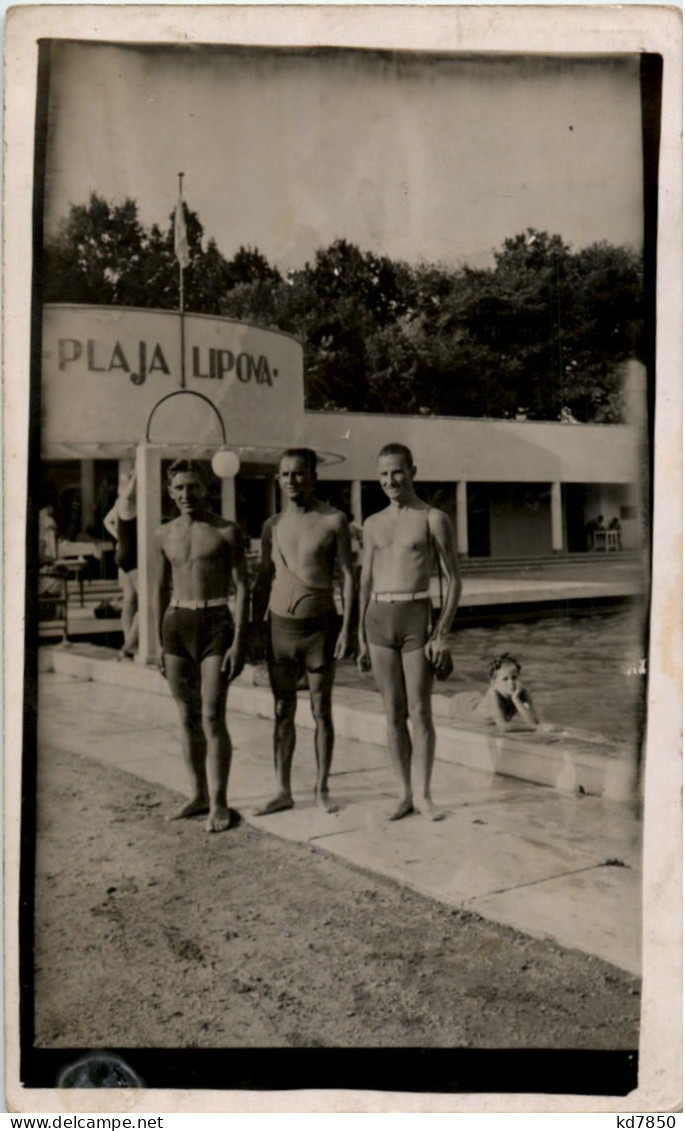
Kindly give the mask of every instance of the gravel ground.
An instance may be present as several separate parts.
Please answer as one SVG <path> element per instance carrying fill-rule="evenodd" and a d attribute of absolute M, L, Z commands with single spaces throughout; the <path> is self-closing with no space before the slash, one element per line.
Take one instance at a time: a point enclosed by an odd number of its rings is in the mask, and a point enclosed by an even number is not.
<path fill-rule="evenodd" d="M 244 824 L 216 837 L 203 833 L 201 821 L 166 822 L 174 796 L 116 770 L 50 747 L 40 752 L 37 838 L 35 973 L 36 1046 L 41 1048 L 96 1047 L 200 1048 L 365 1047 L 637 1049 L 640 981 L 600 960 L 528 937 L 464 911 L 455 910 L 339 862 L 316 849 L 283 841 Z"/>

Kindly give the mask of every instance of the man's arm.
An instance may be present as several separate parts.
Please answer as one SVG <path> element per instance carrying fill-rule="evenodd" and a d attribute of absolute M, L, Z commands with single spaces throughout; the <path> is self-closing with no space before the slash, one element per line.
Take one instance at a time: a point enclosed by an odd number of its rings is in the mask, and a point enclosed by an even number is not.
<path fill-rule="evenodd" d="M 232 523 L 229 540 L 232 554 L 231 577 L 236 590 L 235 613 L 235 636 L 231 647 L 223 658 L 222 671 L 228 671 L 231 681 L 238 676 L 244 665 L 244 650 L 249 607 L 249 591 L 243 535 L 238 526 Z"/>
<path fill-rule="evenodd" d="M 162 675 L 166 677 L 162 639 L 162 621 L 171 596 L 171 566 L 163 548 L 163 528 L 159 528 L 155 534 L 156 562 L 156 582 L 153 592 L 154 612 L 157 631 L 157 665 Z"/>
<path fill-rule="evenodd" d="M 372 588 L 373 540 L 371 529 L 372 518 L 368 518 L 364 524 L 363 529 L 362 556 L 362 565 L 360 581 L 359 602 L 358 647 L 358 665 L 363 670 L 368 670 L 370 662 L 365 625 L 366 611 L 370 600 Z"/>
<path fill-rule="evenodd" d="M 355 581 L 350 532 L 349 526 L 346 519 L 341 515 L 336 527 L 336 551 L 338 563 L 342 577 L 343 589 L 343 618 L 341 630 L 335 649 L 335 659 L 343 659 L 351 647 L 350 634 L 355 597 Z"/>
<path fill-rule="evenodd" d="M 445 586 L 443 592 L 443 606 L 429 644 L 433 642 L 441 648 L 444 648 L 447 635 L 451 627 L 458 605 L 462 588 L 462 584 L 459 572 L 455 533 L 452 524 L 444 513 L 432 507 L 429 513 L 428 520 L 430 532 L 440 559 L 439 563 L 445 576 Z"/>
<path fill-rule="evenodd" d="M 269 602 L 271 586 L 272 564 L 272 533 L 273 519 L 268 519 L 263 525 L 261 537 L 261 553 L 259 569 L 252 597 L 252 619 L 255 624 L 261 624 L 265 617 Z"/>

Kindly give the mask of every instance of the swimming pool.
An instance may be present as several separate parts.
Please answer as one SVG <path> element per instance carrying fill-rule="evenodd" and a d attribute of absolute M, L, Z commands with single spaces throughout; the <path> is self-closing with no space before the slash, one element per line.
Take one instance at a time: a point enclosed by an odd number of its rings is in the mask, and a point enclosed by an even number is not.
<path fill-rule="evenodd" d="M 646 677 L 640 670 L 645 648 L 643 637 L 643 614 L 639 606 L 630 605 L 570 614 L 565 610 L 532 619 L 488 624 L 465 624 L 449 637 L 456 675 L 444 689 L 448 693 L 474 686 L 486 687 L 489 659 L 505 651 L 511 652 L 521 663 L 523 681 L 531 693 L 541 716 L 545 721 L 601 733 L 610 738 L 624 741 L 636 738 L 643 714 Z"/>
<path fill-rule="evenodd" d="M 449 636 L 455 671 L 446 684 L 435 683 L 435 693 L 448 694 L 487 686 L 490 658 L 509 650 L 522 664 L 522 676 L 543 721 L 599 733 L 618 741 L 634 741 L 639 734 L 644 710 L 646 675 L 640 673 L 640 662 L 644 655 L 643 612 L 638 602 L 580 611 L 577 606 L 516 619 L 510 613 L 500 620 L 476 623 L 455 619 L 455 631 Z M 336 682 L 348 686 L 374 687 L 372 676 L 358 674 L 349 660 L 339 666 Z"/>

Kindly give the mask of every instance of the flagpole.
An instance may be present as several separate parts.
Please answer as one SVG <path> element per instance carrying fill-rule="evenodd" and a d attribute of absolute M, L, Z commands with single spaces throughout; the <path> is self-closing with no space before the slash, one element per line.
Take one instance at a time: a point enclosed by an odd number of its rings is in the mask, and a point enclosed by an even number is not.
<path fill-rule="evenodd" d="M 186 386 L 185 359 L 185 320 L 184 315 L 185 311 L 184 306 L 184 270 L 183 259 L 179 257 L 179 300 L 180 322 L 181 367 L 181 387 L 183 390 Z M 177 207 L 182 210 L 183 204 L 183 182 L 184 172 L 178 172 L 179 184 L 179 195 Z M 183 220 L 183 215 L 181 210 L 181 220 Z"/>

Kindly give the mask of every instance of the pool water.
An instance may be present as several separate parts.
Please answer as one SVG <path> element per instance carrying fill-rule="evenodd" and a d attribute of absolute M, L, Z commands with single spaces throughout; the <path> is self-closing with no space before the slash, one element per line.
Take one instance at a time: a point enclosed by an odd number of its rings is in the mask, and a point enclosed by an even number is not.
<path fill-rule="evenodd" d="M 489 660 L 505 651 L 511 652 L 522 665 L 522 681 L 530 692 L 541 718 L 550 723 L 596 732 L 616 741 L 633 741 L 638 737 L 644 710 L 646 675 L 640 673 L 640 663 L 645 651 L 642 614 L 634 605 L 616 609 L 568 616 L 565 611 L 531 620 L 511 621 L 486 626 L 466 624 L 450 636 L 450 644 L 455 666 L 455 677 L 443 689 L 447 692 L 487 686 Z"/>
<path fill-rule="evenodd" d="M 489 661 L 504 651 L 512 653 L 522 665 L 522 681 L 529 691 L 542 720 L 563 727 L 579 728 L 619 742 L 635 742 L 640 736 L 645 703 L 646 675 L 640 673 L 640 662 L 645 653 L 643 613 L 636 603 L 584 612 L 550 611 L 536 618 L 514 619 L 510 616 L 487 623 L 458 622 L 449 640 L 455 669 L 448 682 L 435 684 L 435 693 L 451 695 L 460 691 L 487 688 Z M 336 681 L 345 686 L 374 686 L 372 676 L 359 674 L 349 660 L 339 666 Z"/>

